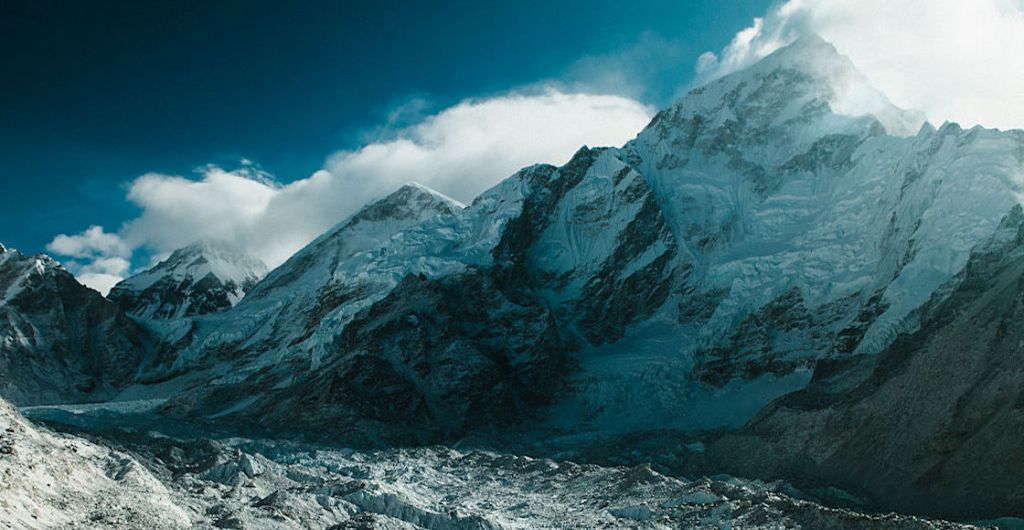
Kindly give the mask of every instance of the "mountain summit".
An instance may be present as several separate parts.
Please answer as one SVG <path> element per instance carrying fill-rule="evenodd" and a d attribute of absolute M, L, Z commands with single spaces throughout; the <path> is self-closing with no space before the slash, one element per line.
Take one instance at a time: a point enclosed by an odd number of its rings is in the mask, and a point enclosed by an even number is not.
<path fill-rule="evenodd" d="M 862 74 L 848 57 L 839 53 L 833 45 L 814 33 L 808 33 L 746 68 L 713 81 L 691 92 L 677 103 L 696 111 L 728 102 L 718 96 L 729 93 L 734 104 L 756 107 L 763 111 L 761 118 L 770 118 L 777 123 L 798 120 L 809 135 L 821 132 L 823 127 L 835 128 L 836 124 L 833 119 L 828 123 L 815 122 L 828 116 L 863 117 L 868 116 L 880 123 L 890 135 L 905 137 L 914 135 L 926 121 L 922 113 L 898 108 Z"/>
<path fill-rule="evenodd" d="M 171 319 L 223 311 L 235 305 L 267 272 L 267 266 L 259 260 L 241 253 L 226 242 L 208 239 L 204 239 L 175 251 L 166 259 L 149 269 L 124 280 L 113 287 L 107 296 L 135 317 L 147 319 Z"/>

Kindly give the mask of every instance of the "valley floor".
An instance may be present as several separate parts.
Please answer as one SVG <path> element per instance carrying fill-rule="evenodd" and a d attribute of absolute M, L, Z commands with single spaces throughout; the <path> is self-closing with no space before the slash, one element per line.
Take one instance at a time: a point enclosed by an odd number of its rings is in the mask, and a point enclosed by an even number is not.
<path fill-rule="evenodd" d="M 668 476 L 645 465 L 602 466 L 457 447 L 432 447 L 363 451 L 278 441 L 216 436 L 171 436 L 131 425 L 146 425 L 136 419 L 155 403 L 29 408 L 25 413 L 50 420 L 51 428 L 28 419 L 0 401 L 0 509 L 4 514 L 0 528 L 269 528 L 492 529 L 547 528 L 775 528 L 954 529 L 970 526 L 893 514 L 871 515 L 820 505 L 784 483 L 764 483 L 723 476 L 690 480 Z"/>

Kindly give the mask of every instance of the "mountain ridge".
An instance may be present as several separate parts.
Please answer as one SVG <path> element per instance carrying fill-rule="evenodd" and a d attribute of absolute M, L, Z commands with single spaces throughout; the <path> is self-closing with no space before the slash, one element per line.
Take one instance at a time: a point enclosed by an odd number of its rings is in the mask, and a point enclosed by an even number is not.
<path fill-rule="evenodd" d="M 836 113 L 832 104 L 837 88 L 875 94 L 888 118 L 901 112 L 870 87 L 849 61 L 821 39 L 804 39 L 748 68 L 696 89 L 657 115 L 637 137 L 622 148 L 581 148 L 566 165 L 528 167 L 485 193 L 466 208 L 413 221 L 331 263 L 336 272 L 306 284 L 283 282 L 280 286 L 315 309 L 282 319 L 275 313 L 261 331 L 252 331 L 253 316 L 230 318 L 256 306 L 262 290 L 286 276 L 280 268 L 234 311 L 218 318 L 175 365 L 186 370 L 192 360 L 226 359 L 230 378 L 213 377 L 214 385 L 269 387 L 296 385 L 329 359 L 354 355 L 363 345 L 338 346 L 347 329 L 372 313 L 376 304 L 396 305 L 397 288 L 410 276 L 441 283 L 471 270 L 493 278 L 487 289 L 515 304 L 545 306 L 583 368 L 569 379 L 607 370 L 587 352 L 625 340 L 632 326 L 653 321 L 677 330 L 678 346 L 657 355 L 668 370 L 688 373 L 649 397 L 666 406 L 673 428 L 735 427 L 750 416 L 716 417 L 685 408 L 696 403 L 762 403 L 804 386 L 818 361 L 883 350 L 898 334 L 916 326 L 914 310 L 962 267 L 971 248 L 990 234 L 1023 188 L 1011 136 L 994 131 L 920 127 L 914 137 L 891 136 L 877 116 Z M 569 391 L 595 425 L 618 422 L 599 411 L 606 392 L 628 393 L 615 401 L 635 402 L 631 381 L 661 378 L 644 372 L 657 364 L 640 363 Z M 945 176 L 975 171 L 990 187 Z M 407 360 L 390 361 L 409 376 Z M 627 350 L 606 359 L 628 359 L 634 354 Z M 975 158 L 1001 156 L 976 167 Z M 630 348 L 649 350 L 643 337 Z M 688 399 L 672 399 L 666 392 L 682 392 Z M 232 407 L 233 416 L 245 416 L 245 408 Z M 903 122 L 914 122 L 919 116 L 908 112 Z M 739 390 L 723 398 L 724 388 Z"/>

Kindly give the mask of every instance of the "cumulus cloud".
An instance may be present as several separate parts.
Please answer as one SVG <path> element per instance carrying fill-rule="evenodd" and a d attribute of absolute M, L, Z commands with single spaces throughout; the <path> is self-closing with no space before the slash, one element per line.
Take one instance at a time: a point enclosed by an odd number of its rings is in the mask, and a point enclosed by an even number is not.
<path fill-rule="evenodd" d="M 651 110 L 632 99 L 617 96 L 570 93 L 549 90 L 539 95 L 512 95 L 458 104 L 399 132 L 394 139 L 369 145 L 357 150 L 334 153 L 325 166 L 325 171 L 336 179 L 355 186 L 373 185 L 375 194 L 388 191 L 409 180 L 417 181 L 466 202 L 523 166 L 540 162 L 563 163 L 582 145 L 619 145 L 635 135 L 650 119 Z"/>
<path fill-rule="evenodd" d="M 115 257 L 98 258 L 81 265 L 75 264 L 72 270 L 81 283 L 98 291 L 105 296 L 115 284 L 121 281 L 130 270 L 131 264 L 127 259 Z"/>
<path fill-rule="evenodd" d="M 93 225 L 79 234 L 73 235 L 58 235 L 47 247 L 48 251 L 75 258 L 94 258 L 102 256 L 127 256 L 131 254 L 129 247 L 117 234 L 107 233 L 102 226 Z"/>
<path fill-rule="evenodd" d="M 147 174 L 137 178 L 130 185 L 127 198 L 142 209 L 142 214 L 122 227 L 121 235 L 130 248 L 147 247 L 159 256 L 189 244 L 202 237 L 210 237 L 231 241 L 242 241 L 254 239 L 253 234 L 270 203 L 281 192 L 281 186 L 261 172 L 255 171 L 249 165 L 229 172 L 214 165 L 201 169 L 202 178 L 198 180 L 159 174 Z"/>
<path fill-rule="evenodd" d="M 697 65 L 699 82 L 706 81 L 746 66 L 807 32 L 814 32 L 833 43 L 840 52 L 848 56 L 869 79 L 897 105 L 923 111 L 932 122 L 956 121 L 966 126 L 981 125 L 1000 128 L 1024 128 L 1024 69 L 1020 65 L 1020 57 L 1024 55 L 1024 0 L 789 0 L 780 4 L 739 33 L 722 52 L 703 54 Z"/>
<path fill-rule="evenodd" d="M 130 246 L 120 235 L 106 232 L 103 227 L 94 225 L 79 234 L 71 235 L 60 235 L 47 245 L 47 250 L 53 253 L 73 258 L 64 264 L 82 283 L 106 295 L 110 288 L 123 278 L 131 266 L 129 259 L 132 253 Z"/>
<path fill-rule="evenodd" d="M 212 166 L 201 168 L 199 178 L 146 173 L 132 182 L 126 198 L 140 207 L 143 213 L 123 225 L 114 235 L 94 226 L 78 235 L 56 237 L 49 247 L 53 253 L 92 260 L 77 270 L 83 281 L 88 273 L 96 284 L 126 272 L 104 267 L 104 259 L 129 257 L 135 249 L 144 248 L 159 258 L 204 236 L 231 241 L 273 267 L 371 200 L 387 194 L 408 181 L 416 181 L 465 202 L 526 165 L 543 162 L 562 164 L 582 145 L 620 145 L 636 134 L 650 119 L 651 109 L 627 97 L 567 92 L 549 89 L 530 94 L 513 94 L 463 102 L 393 132 L 387 139 L 330 155 L 323 168 L 308 177 L 283 185 L 248 163 L 233 171 Z"/>

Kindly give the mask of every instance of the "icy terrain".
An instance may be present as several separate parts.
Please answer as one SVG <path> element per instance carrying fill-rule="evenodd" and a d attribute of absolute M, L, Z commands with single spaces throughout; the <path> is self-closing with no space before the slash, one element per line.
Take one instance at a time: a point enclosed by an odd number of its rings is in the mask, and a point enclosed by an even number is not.
<path fill-rule="evenodd" d="M 905 507 L 946 517 L 971 517 L 994 513 L 1020 513 L 1020 502 L 1015 492 L 1020 492 L 1024 462 L 1014 456 L 1020 449 L 1020 433 L 1024 431 L 1024 376 L 1020 368 L 1024 332 L 1019 323 L 1024 316 L 1024 209 L 1016 208 L 1005 220 L 993 238 L 975 251 L 951 292 L 936 296 L 922 311 L 920 331 L 902 337 L 877 358 L 851 360 L 852 366 L 819 371 L 810 387 L 779 400 L 737 433 L 727 433 L 708 446 L 708 456 L 718 463 L 714 467 L 763 476 L 811 474 L 837 486 L 873 490 L 884 505 Z M 771 459 L 756 458 L 761 454 L 773 454 Z"/>
<path fill-rule="evenodd" d="M 660 528 L 957 529 L 968 526 L 896 515 L 864 515 L 851 510 L 823 507 L 783 483 L 765 483 L 728 478 L 688 480 L 666 476 L 646 466 L 597 466 L 478 450 L 432 447 L 364 452 L 240 438 L 182 439 L 154 433 L 105 428 L 87 436 L 60 434 L 34 424 L 0 400 L 0 509 L 5 513 L 0 528 L 151 529 L 208 528 L 285 529 L 463 529 Z M 73 415 L 89 414 L 72 406 Z M 34 412 L 55 415 L 52 408 Z M 140 410 L 131 404 L 120 411 Z"/>

